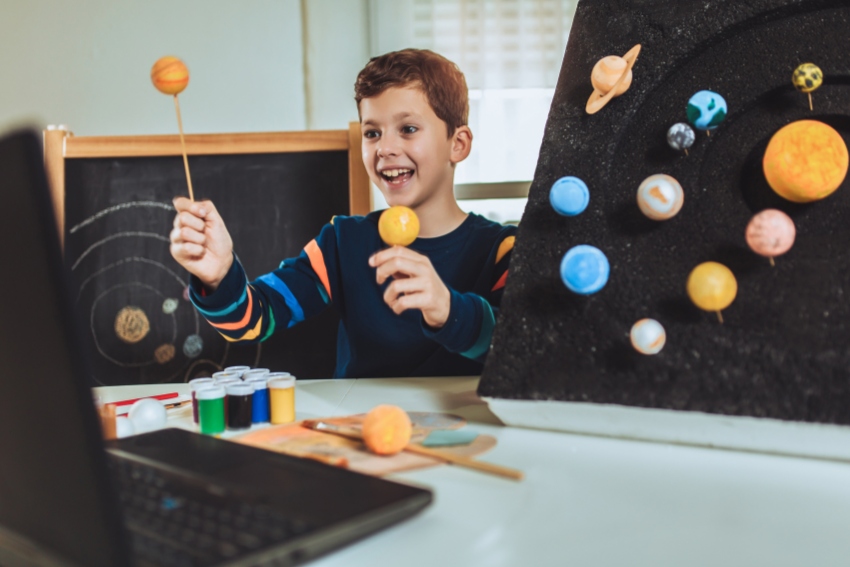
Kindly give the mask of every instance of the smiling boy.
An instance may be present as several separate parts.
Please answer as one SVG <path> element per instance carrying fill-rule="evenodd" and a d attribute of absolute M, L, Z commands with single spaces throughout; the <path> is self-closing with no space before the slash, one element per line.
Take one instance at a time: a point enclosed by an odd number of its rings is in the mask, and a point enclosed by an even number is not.
<path fill-rule="evenodd" d="M 335 376 L 344 377 L 479 375 L 488 350 L 505 281 L 516 229 L 462 211 L 454 198 L 453 185 L 455 165 L 469 155 L 473 136 L 468 126 L 468 95 L 464 77 L 455 64 L 430 51 L 408 49 L 373 58 L 359 74 L 354 88 L 361 121 L 363 162 L 371 179 L 391 206 L 404 205 L 414 210 L 420 221 L 420 236 L 409 247 L 385 247 L 376 229 L 380 212 L 354 217 L 335 217 L 297 257 L 283 261 L 278 269 L 250 282 L 233 253 L 233 243 L 219 213 L 210 201 L 192 202 L 183 197 L 173 200 L 177 213 L 170 236 L 172 257 L 192 274 L 189 294 L 198 311 L 228 340 L 264 340 L 278 328 L 287 328 L 333 305 L 340 315 Z"/>

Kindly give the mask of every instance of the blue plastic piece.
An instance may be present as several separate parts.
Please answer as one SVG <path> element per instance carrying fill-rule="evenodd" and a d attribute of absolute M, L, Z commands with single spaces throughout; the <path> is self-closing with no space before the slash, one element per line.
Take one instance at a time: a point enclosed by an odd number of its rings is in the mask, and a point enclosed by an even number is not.
<path fill-rule="evenodd" d="M 610 272 L 610 266 L 607 258 L 604 253 L 597 248 L 589 245 L 578 245 L 569 250 L 564 256 L 560 266 L 561 277 L 566 287 L 575 293 L 583 295 L 589 295 L 600 291 L 607 283 Z"/>
<path fill-rule="evenodd" d="M 550 203 L 554 210 L 561 215 L 570 217 L 575 216 L 583 212 L 587 207 L 589 200 L 589 191 L 587 186 L 581 179 L 571 176 L 567 176 L 559 179 L 553 184 L 549 194 Z"/>

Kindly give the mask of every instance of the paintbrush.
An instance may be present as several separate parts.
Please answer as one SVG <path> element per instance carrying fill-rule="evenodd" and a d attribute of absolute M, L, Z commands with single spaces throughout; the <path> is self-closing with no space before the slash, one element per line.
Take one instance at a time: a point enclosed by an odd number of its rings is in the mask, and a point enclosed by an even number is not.
<path fill-rule="evenodd" d="M 514 469 L 476 460 L 466 457 L 456 455 L 443 451 L 427 448 L 415 443 L 410 443 L 402 450 L 412 453 L 430 457 L 449 463 L 515 480 L 522 480 L 523 476 L 522 472 Z M 348 438 L 362 441 L 362 435 L 359 430 L 349 427 L 343 427 L 316 420 L 305 420 L 301 423 L 303 427 Z"/>

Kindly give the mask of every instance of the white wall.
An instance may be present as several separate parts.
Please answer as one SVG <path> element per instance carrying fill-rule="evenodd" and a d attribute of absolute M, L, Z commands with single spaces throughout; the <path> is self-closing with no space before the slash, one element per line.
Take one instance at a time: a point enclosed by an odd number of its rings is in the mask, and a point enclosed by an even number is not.
<path fill-rule="evenodd" d="M 301 1 L 297 0 L 27 0 L 0 0 L 0 131 L 25 122 L 41 127 L 47 124 L 66 123 L 77 135 L 106 135 L 174 133 L 178 129 L 172 99 L 154 90 L 149 79 L 150 66 L 161 56 L 171 54 L 182 58 L 190 68 L 190 85 L 179 97 L 185 131 L 191 133 L 297 130 L 306 129 Z"/>

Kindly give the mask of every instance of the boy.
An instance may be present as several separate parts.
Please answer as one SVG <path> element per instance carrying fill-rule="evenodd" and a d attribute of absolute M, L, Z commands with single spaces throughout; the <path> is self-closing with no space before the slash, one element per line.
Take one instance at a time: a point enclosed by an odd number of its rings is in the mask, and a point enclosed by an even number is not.
<path fill-rule="evenodd" d="M 299 255 L 250 283 L 233 252 L 233 244 L 221 217 L 210 201 L 192 202 L 183 197 L 173 200 L 177 213 L 170 236 L 172 257 L 192 274 L 189 294 L 198 311 L 228 340 L 264 340 L 278 328 L 289 327 L 333 304 L 339 312 L 336 377 L 390 377 L 464 375 L 480 374 L 489 345 L 513 247 L 515 228 L 496 224 L 477 215 L 462 212 L 453 195 L 455 165 L 469 155 L 473 135 L 467 125 L 468 95 L 465 80 L 457 66 L 431 51 L 409 49 L 373 58 L 358 75 L 354 90 L 362 127 L 362 156 L 369 176 L 391 206 L 404 205 L 414 210 L 420 221 L 420 237 L 408 247 L 385 247 L 377 231 L 378 211 L 363 217 L 335 217 Z"/>

